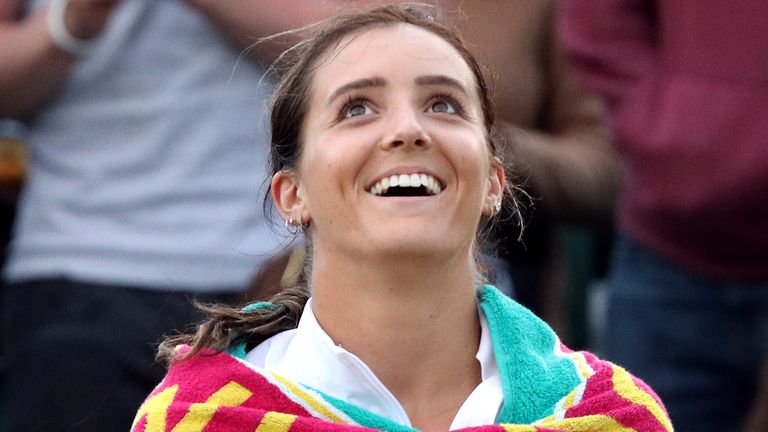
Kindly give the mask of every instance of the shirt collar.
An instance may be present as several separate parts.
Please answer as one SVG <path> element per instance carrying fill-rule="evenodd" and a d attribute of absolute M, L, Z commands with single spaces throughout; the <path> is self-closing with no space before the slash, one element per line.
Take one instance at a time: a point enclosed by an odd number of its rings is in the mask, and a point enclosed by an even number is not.
<path fill-rule="evenodd" d="M 275 372 L 292 380 L 313 388 L 401 424 L 411 425 L 407 415 L 399 402 L 361 359 L 335 343 L 319 324 L 312 310 L 312 300 L 309 298 L 296 329 L 280 333 L 266 340 L 247 354 L 246 360 L 258 366 Z M 476 357 L 481 367 L 481 383 L 464 403 L 454 419 L 451 429 L 492 424 L 503 399 L 498 368 L 495 358 L 488 324 L 482 309 L 478 306 L 481 329 L 481 337 Z"/>

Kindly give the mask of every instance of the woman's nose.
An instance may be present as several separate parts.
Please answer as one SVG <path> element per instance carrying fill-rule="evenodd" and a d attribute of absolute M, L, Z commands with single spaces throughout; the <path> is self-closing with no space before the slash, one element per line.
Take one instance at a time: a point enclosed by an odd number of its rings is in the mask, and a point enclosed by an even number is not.
<path fill-rule="evenodd" d="M 432 143 L 429 135 L 423 125 L 418 112 L 411 108 L 403 108 L 392 112 L 392 118 L 387 129 L 391 132 L 386 135 L 382 143 L 387 150 L 399 147 L 406 147 L 410 146 L 417 147 L 427 147 Z"/>

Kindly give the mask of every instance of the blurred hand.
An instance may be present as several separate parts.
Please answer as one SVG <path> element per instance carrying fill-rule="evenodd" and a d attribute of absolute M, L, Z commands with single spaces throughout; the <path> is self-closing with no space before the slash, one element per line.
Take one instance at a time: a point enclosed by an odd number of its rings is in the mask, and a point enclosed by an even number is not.
<path fill-rule="evenodd" d="M 764 432 L 768 431 L 768 364 L 765 364 L 761 377 L 761 381 L 757 396 L 742 432 Z"/>
<path fill-rule="evenodd" d="M 105 27 L 113 10 L 122 0 L 70 0 L 65 11 L 65 25 L 70 34 L 80 39 L 90 39 L 99 35 Z"/>

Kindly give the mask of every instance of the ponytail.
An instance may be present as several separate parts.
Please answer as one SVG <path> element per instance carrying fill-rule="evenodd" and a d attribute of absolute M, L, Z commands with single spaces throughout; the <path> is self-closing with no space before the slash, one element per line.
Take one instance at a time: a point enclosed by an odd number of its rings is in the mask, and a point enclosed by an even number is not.
<path fill-rule="evenodd" d="M 193 356 L 203 349 L 211 349 L 221 353 L 236 345 L 244 345 L 246 351 L 272 336 L 283 331 L 296 328 L 310 295 L 307 279 L 310 269 L 309 260 L 305 258 L 299 264 L 294 278 L 282 282 L 288 282 L 288 286 L 282 288 L 266 302 L 252 304 L 245 307 L 236 307 L 225 305 L 207 305 L 194 300 L 193 305 L 208 315 L 208 319 L 200 324 L 195 332 L 168 337 L 159 346 L 156 358 L 168 364 L 174 361 L 186 359 Z M 175 349 L 180 345 L 188 345 L 192 348 L 180 356 Z M 311 242 L 307 241 L 304 247 L 311 248 Z M 304 248 L 299 247 L 296 251 L 307 252 Z"/>

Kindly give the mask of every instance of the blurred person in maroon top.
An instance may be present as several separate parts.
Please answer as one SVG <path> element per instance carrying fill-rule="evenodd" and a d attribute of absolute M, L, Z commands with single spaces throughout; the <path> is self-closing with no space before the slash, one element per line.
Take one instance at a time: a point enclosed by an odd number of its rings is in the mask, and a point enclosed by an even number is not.
<path fill-rule="evenodd" d="M 632 0 L 568 0 L 562 5 L 562 39 L 585 83 L 605 96 L 610 110 L 609 121 L 626 168 L 619 213 L 621 230 L 612 269 L 606 358 L 622 363 L 653 386 L 665 401 L 679 431 L 734 430 L 753 411 L 768 410 L 757 406 L 760 371 L 768 357 L 768 54 L 768 4 L 761 0 L 707 2 Z"/>

